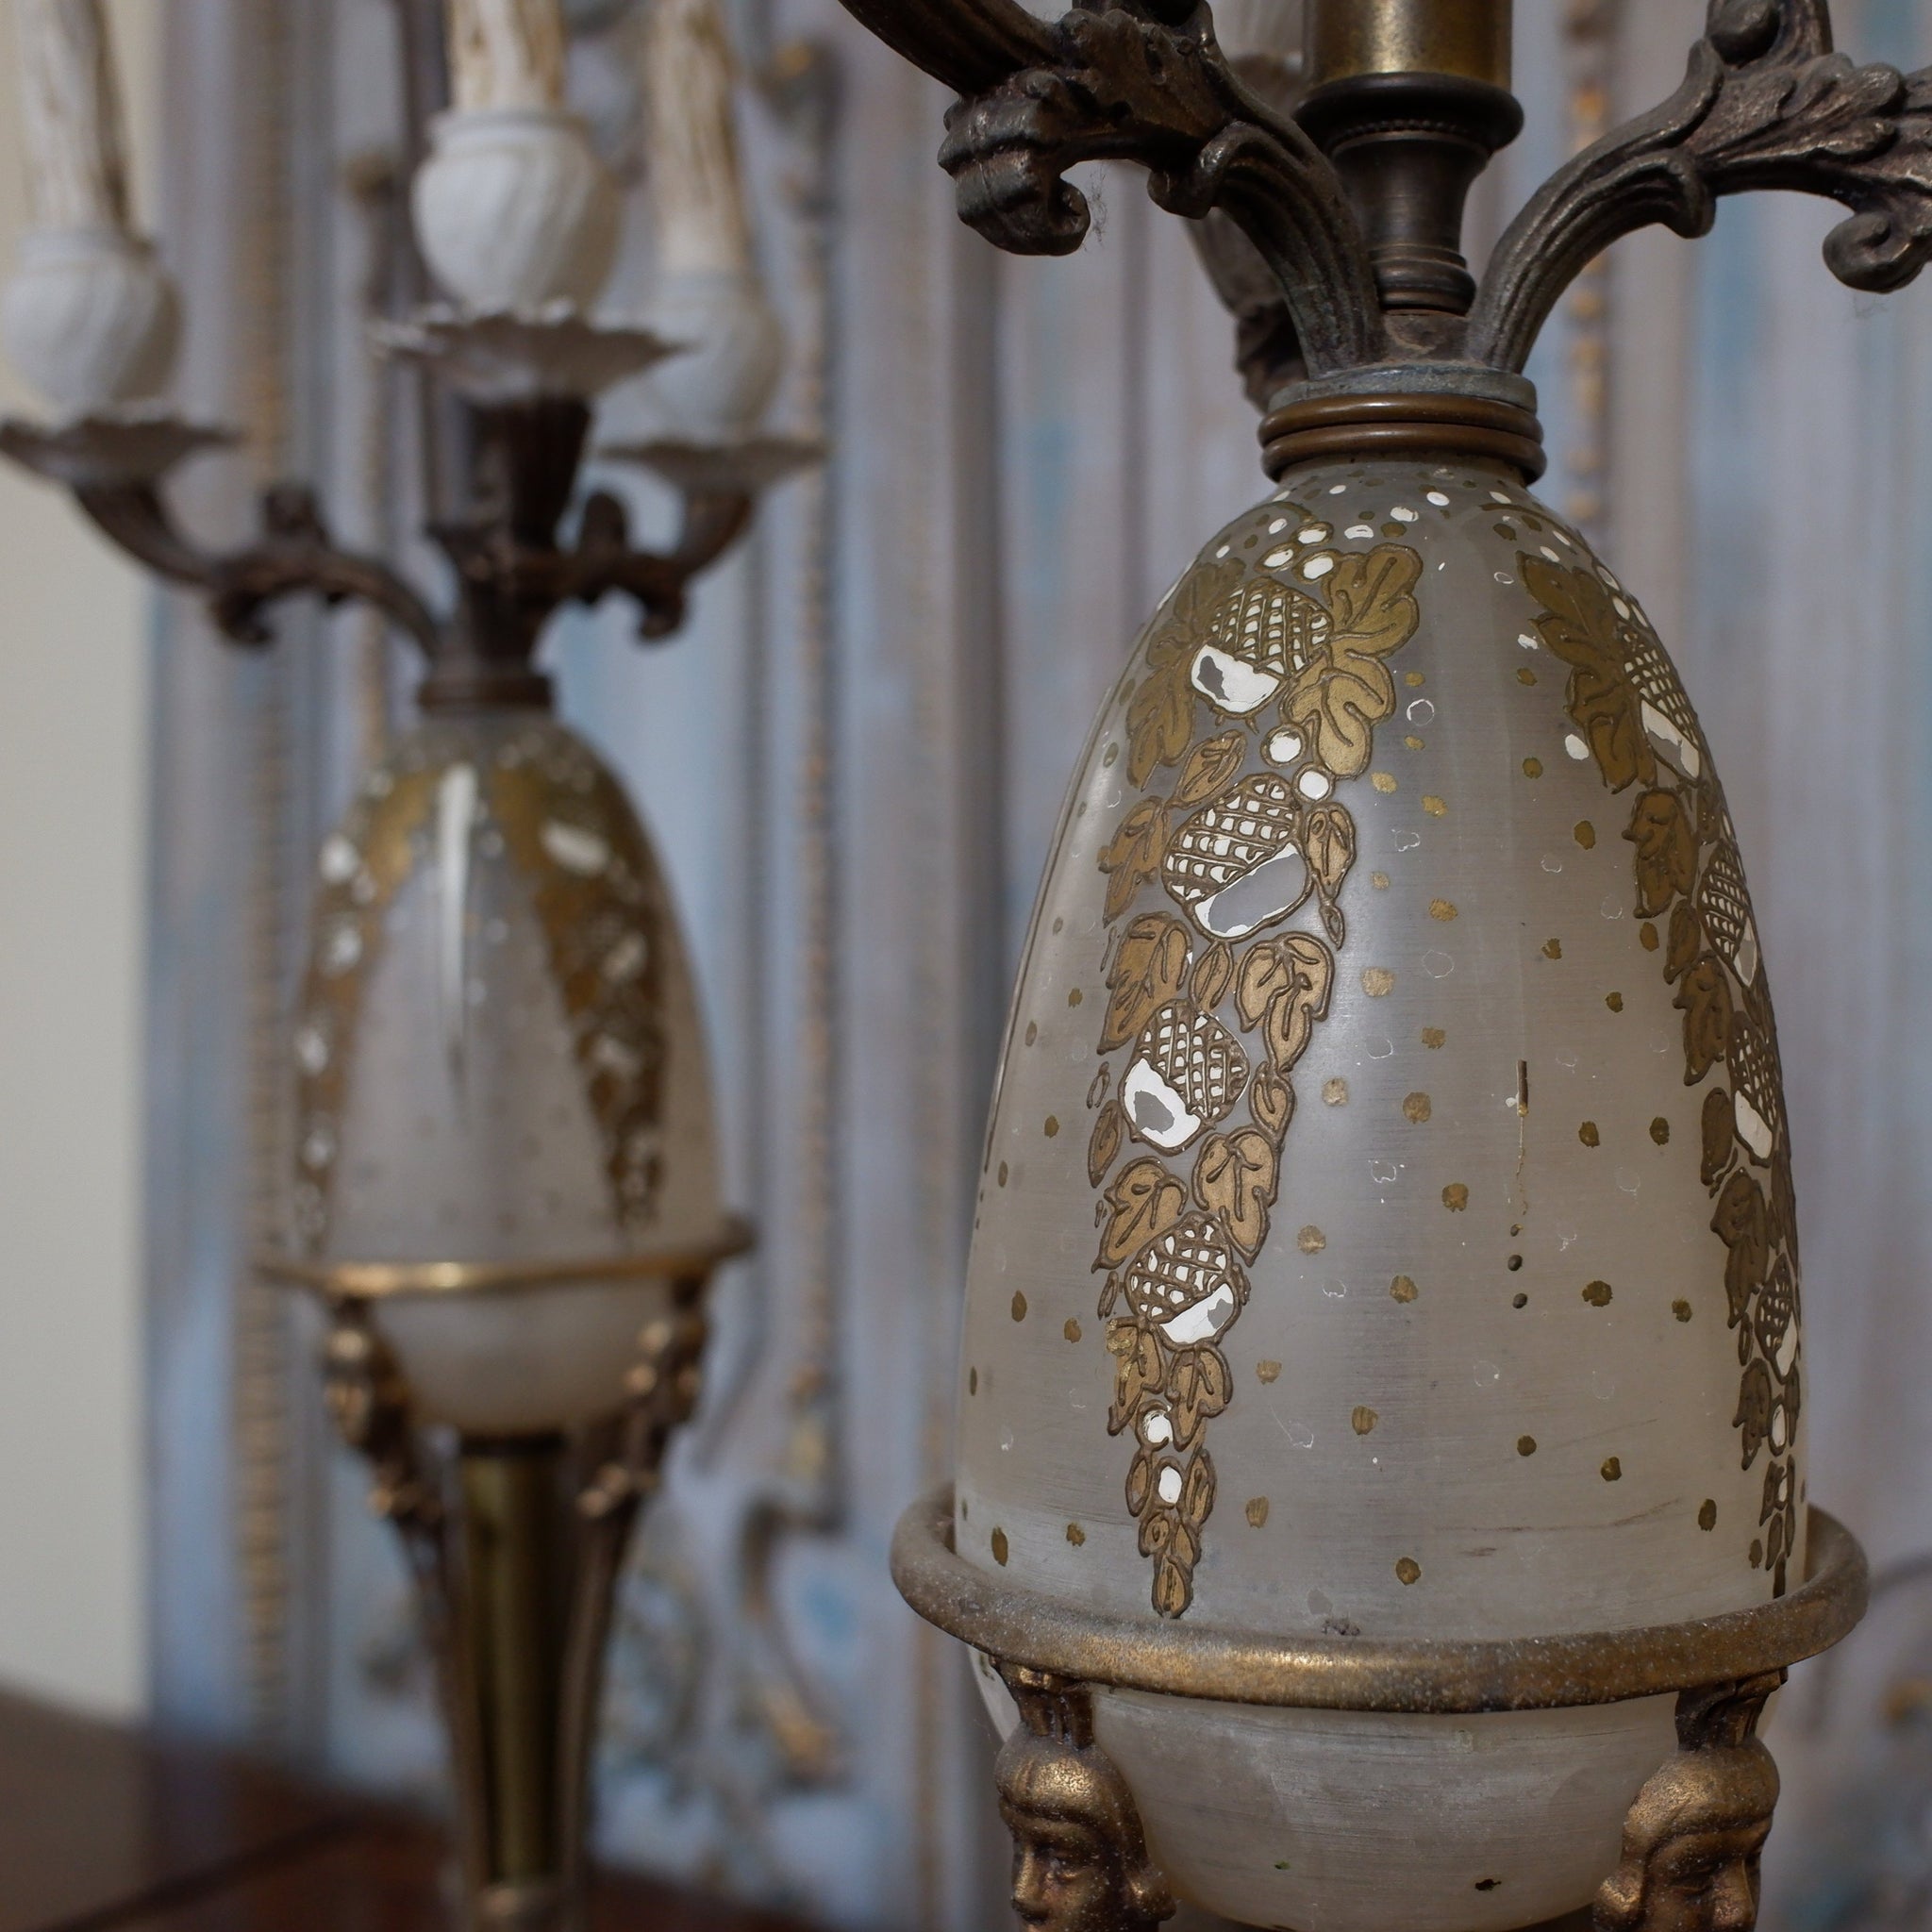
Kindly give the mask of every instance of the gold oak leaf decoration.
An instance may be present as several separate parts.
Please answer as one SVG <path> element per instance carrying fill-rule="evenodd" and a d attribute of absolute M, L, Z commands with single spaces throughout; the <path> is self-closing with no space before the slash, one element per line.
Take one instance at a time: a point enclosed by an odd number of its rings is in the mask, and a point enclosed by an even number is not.
<path fill-rule="evenodd" d="M 1520 580 L 1544 608 L 1534 626 L 1547 647 L 1571 668 L 1565 705 L 1613 792 L 1639 779 L 1648 783 L 1656 774 L 1656 757 L 1642 728 L 1640 700 L 1627 673 L 1619 620 L 1607 587 L 1587 568 L 1568 568 L 1519 552 Z"/>
<path fill-rule="evenodd" d="M 1610 791 L 1641 783 L 1624 836 L 1632 845 L 1636 913 L 1646 921 L 1668 920 L 1662 968 L 1683 1019 L 1684 1084 L 1706 1088 L 1699 1117 L 1699 1174 L 1713 1202 L 1710 1227 L 1725 1246 L 1726 1315 L 1737 1338 L 1741 1382 L 1734 1419 L 1745 1471 L 1767 1450 L 1760 1562 L 1781 1596 L 1797 1537 L 1796 1428 L 1801 1407 L 1801 1351 L 1796 1340 L 1799 1272 L 1789 1149 L 1776 1096 L 1782 1091 L 1774 1032 L 1729 816 L 1690 705 L 1641 610 L 1587 568 L 1560 566 L 1519 552 L 1519 580 L 1541 607 L 1535 631 L 1571 669 L 1565 703 Z M 1682 737 L 1653 740 L 1643 722 L 1646 703 Z M 1712 1079 L 1719 1068 L 1729 1069 L 1728 1087 Z"/>
<path fill-rule="evenodd" d="M 1165 1617 L 1188 1610 L 1216 1486 L 1206 1433 L 1232 1399 L 1234 1380 L 1223 1344 L 1250 1292 L 1242 1263 L 1257 1260 L 1266 1243 L 1296 1097 L 1290 1075 L 1327 1010 L 1346 926 L 1340 901 L 1358 851 L 1354 815 L 1338 796 L 1310 806 L 1260 756 L 1270 721 L 1224 713 L 1195 677 L 1197 653 L 1230 646 L 1229 610 L 1262 607 L 1291 613 L 1261 669 L 1284 683 L 1275 714 L 1302 736 L 1307 762 L 1333 783 L 1357 776 L 1369 764 L 1374 727 L 1395 709 L 1395 681 L 1386 663 L 1416 632 L 1421 558 L 1407 547 L 1383 543 L 1364 552 L 1330 551 L 1322 601 L 1239 560 L 1213 560 L 1188 573 L 1160 619 L 1126 708 L 1127 778 L 1138 792 L 1099 853 L 1109 937 L 1100 1054 L 1180 1032 L 1227 1067 L 1189 1167 L 1173 1152 L 1126 1152 L 1137 1132 L 1118 1088 L 1095 1079 L 1088 1160 L 1099 1233 L 1094 1268 L 1108 1274 L 1098 1304 L 1115 1370 L 1108 1430 L 1135 1439 L 1124 1491 L 1142 1555 L 1153 1561 L 1152 1604 Z M 1302 902 L 1281 905 L 1264 924 L 1278 928 L 1231 941 L 1198 923 L 1216 885 L 1178 896 L 1190 874 L 1169 849 L 1201 812 L 1248 819 L 1265 797 L 1276 845 L 1290 839 L 1302 855 L 1324 937 L 1282 926 Z M 1224 1022 L 1259 1038 L 1262 1056 L 1244 1082 Z M 1161 767 L 1177 768 L 1165 795 L 1146 789 Z"/>

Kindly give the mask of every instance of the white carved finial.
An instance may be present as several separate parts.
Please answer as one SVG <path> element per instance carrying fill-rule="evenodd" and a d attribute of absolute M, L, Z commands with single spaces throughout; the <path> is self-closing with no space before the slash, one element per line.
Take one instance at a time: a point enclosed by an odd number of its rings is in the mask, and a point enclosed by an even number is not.
<path fill-rule="evenodd" d="M 128 217 L 126 172 L 118 75 L 99 0 L 16 0 L 24 122 L 32 220 L 39 228 L 126 228 Z"/>
<path fill-rule="evenodd" d="M 743 271 L 751 266 L 751 242 L 733 118 L 734 59 L 717 0 L 656 0 L 648 26 L 645 58 L 649 183 L 657 227 L 658 261 L 661 273 Z"/>
<path fill-rule="evenodd" d="M 649 318 L 659 334 L 689 348 L 652 373 L 651 389 L 667 428 L 699 441 L 740 439 L 752 429 L 769 404 L 780 373 L 783 344 L 779 326 L 757 275 L 734 121 L 735 61 L 719 0 L 654 0 L 644 50 L 648 184 L 655 220 L 658 275 Z"/>
<path fill-rule="evenodd" d="M 581 121 L 564 109 L 564 29 L 560 0 L 447 0 L 448 46 L 456 108 L 431 125 L 431 154 L 412 184 L 412 207 L 419 242 L 437 282 L 470 313 L 531 316 L 558 304 L 586 312 L 601 291 L 614 254 L 620 221 L 618 193 Z"/>
<path fill-rule="evenodd" d="M 130 233 L 125 135 L 113 49 L 100 0 L 15 0 L 32 225 L 23 239 L 21 265 L 0 298 L 0 333 L 18 370 L 57 407 L 73 417 L 102 412 L 151 397 L 167 379 L 179 329 L 175 293 L 146 243 Z"/>
<path fill-rule="evenodd" d="M 459 112 L 511 108 L 560 108 L 564 98 L 564 30 L 560 0 L 447 0 L 448 43 L 454 103 Z"/>

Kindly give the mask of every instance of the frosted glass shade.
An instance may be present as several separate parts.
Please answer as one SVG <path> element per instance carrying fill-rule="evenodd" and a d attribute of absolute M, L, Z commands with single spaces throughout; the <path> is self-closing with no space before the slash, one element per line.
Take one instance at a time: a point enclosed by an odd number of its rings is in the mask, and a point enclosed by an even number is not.
<path fill-rule="evenodd" d="M 617 780 L 581 740 L 540 711 L 438 717 L 412 733 L 373 774 L 321 854 L 311 956 L 292 1038 L 300 1094 L 295 1209 L 302 1252 L 313 1261 L 549 1265 L 703 1249 L 722 1235 L 704 1039 L 683 943 L 655 855 Z M 425 1294 L 381 1301 L 377 1314 L 424 1417 L 486 1435 L 553 1429 L 617 1407 L 641 1324 L 668 1306 L 668 1281 L 612 1274 L 482 1294 Z"/>
<path fill-rule="evenodd" d="M 977 1567 L 1087 1608 L 1262 1634 L 1500 1639 L 1670 1622 L 1763 1604 L 1802 1573 L 1797 1257 L 1774 1035 L 1755 926 L 1723 794 L 1690 707 L 1641 609 L 1576 537 L 1500 470 L 1393 461 L 1309 465 L 1210 541 L 1143 632 L 1077 773 L 1028 941 L 994 1098 L 969 1279 L 958 1455 L 957 1549 Z M 1134 1789 L 1154 1853 L 1187 1896 L 1240 1921 L 1315 1932 L 1499 1932 L 1580 1907 L 1613 1863 L 1624 1808 L 1674 1745 L 1669 1698 L 1569 1712 L 1433 1720 L 1257 1710 L 1103 1690 L 1095 1731 Z"/>

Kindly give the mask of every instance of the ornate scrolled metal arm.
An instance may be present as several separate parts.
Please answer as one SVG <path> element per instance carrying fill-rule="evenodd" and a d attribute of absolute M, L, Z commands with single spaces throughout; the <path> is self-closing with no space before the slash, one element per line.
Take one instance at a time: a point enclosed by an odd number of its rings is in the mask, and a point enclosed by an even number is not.
<path fill-rule="evenodd" d="M 330 538 L 311 492 L 296 485 L 276 485 L 262 495 L 260 534 L 255 542 L 225 554 L 205 548 L 178 526 L 162 493 L 167 475 L 197 452 L 228 445 L 231 436 L 169 417 L 91 418 L 51 428 L 15 419 L 0 425 L 0 454 L 71 491 L 87 516 L 120 548 L 170 583 L 204 593 L 215 625 L 233 641 L 257 648 L 270 640 L 260 616 L 269 605 L 292 594 L 312 593 L 332 605 L 355 598 L 377 608 L 426 653 L 434 654 L 440 631 L 431 611 L 402 578 L 379 559 L 339 548 Z"/>
<path fill-rule="evenodd" d="M 849 10 L 923 69 L 962 91 L 950 114 L 940 160 L 956 181 L 961 216 L 997 245 L 1015 253 L 1065 254 L 1079 246 L 1091 223 L 1085 198 L 1063 179 L 1067 169 L 1092 158 L 1130 159 L 1148 167 L 1152 198 L 1167 210 L 1197 218 L 1220 207 L 1247 232 L 1281 283 L 1309 369 L 1320 372 L 1377 358 L 1385 338 L 1367 248 L 1341 181 L 1307 134 L 1245 89 L 1215 44 L 1207 7 L 1158 0 L 1081 7 L 1049 26 L 1005 0 L 846 0 Z"/>
<path fill-rule="evenodd" d="M 1616 129 L 1557 172 L 1525 206 L 1500 241 L 1470 319 L 1469 351 L 1476 360 L 1519 371 L 1562 291 L 1591 258 L 1621 236 L 1656 223 L 1690 237 L 1708 231 L 1719 195 L 1759 189 L 1795 190 L 1836 198 L 1854 212 L 1826 238 L 1824 259 L 1840 279 L 1860 290 L 1890 291 L 1912 279 L 1932 254 L 1932 68 L 1907 76 L 1884 64 L 1858 66 L 1833 51 L 1826 0 L 1712 0 L 1705 37 L 1691 48 L 1686 79 L 1670 101 Z"/>
<path fill-rule="evenodd" d="M 591 606 L 613 591 L 630 596 L 640 608 L 639 636 L 653 641 L 670 637 L 682 625 L 687 586 L 737 541 L 749 523 L 755 501 L 749 492 L 685 494 L 679 540 L 668 554 L 639 550 L 630 544 L 627 514 L 622 502 L 609 492 L 596 491 L 585 503 L 576 547 L 566 558 L 567 596 Z"/>
<path fill-rule="evenodd" d="M 155 483 L 81 483 L 74 493 L 88 516 L 116 545 L 168 581 L 205 592 L 211 620 L 233 641 L 252 647 L 265 646 L 273 636 L 262 617 L 268 606 L 293 595 L 313 594 L 331 607 L 354 599 L 375 608 L 429 655 L 437 648 L 438 627 L 434 615 L 404 580 L 378 559 L 339 548 L 332 542 L 311 492 L 305 486 L 279 485 L 263 493 L 260 536 L 255 543 L 229 553 L 204 552 L 179 530 Z"/>

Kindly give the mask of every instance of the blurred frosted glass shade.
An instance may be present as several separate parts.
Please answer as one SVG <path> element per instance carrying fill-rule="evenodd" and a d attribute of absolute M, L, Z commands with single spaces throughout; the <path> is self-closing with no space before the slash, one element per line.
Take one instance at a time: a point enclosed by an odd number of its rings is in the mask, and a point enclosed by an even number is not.
<path fill-rule="evenodd" d="M 1508 1638 L 1661 1624 L 1764 1604 L 1802 1574 L 1797 1250 L 1775 1037 L 1753 916 L 1723 793 L 1683 689 L 1638 604 L 1570 531 L 1500 470 L 1388 460 L 1308 466 L 1212 540 L 1154 614 L 1100 719 L 1051 858 L 1009 1023 L 980 1183 L 961 1370 L 955 1541 L 969 1563 L 1083 1608 L 1274 1636 Z M 1313 1932 L 1497 1932 L 1579 1907 L 1613 1863 L 1625 1807 L 1674 1745 L 1669 1698 L 1565 1712 L 1430 1719 L 1236 1708 L 1103 1690 L 1095 1732 L 1134 1789 L 1154 1854 L 1194 1901 L 1241 1921 Z"/>
<path fill-rule="evenodd" d="M 294 1198 L 300 1248 L 311 1262 L 553 1265 L 707 1250 L 722 1238 L 706 1052 L 686 954 L 656 857 L 618 781 L 580 739 L 540 711 L 437 716 L 413 732 L 371 776 L 320 855 L 310 958 L 291 1039 L 300 1095 Z M 669 1279 L 590 1271 L 586 1278 L 481 1294 L 418 1294 L 381 1301 L 378 1314 L 424 1418 L 491 1435 L 557 1428 L 617 1407 L 641 1324 L 669 1305 Z"/>

